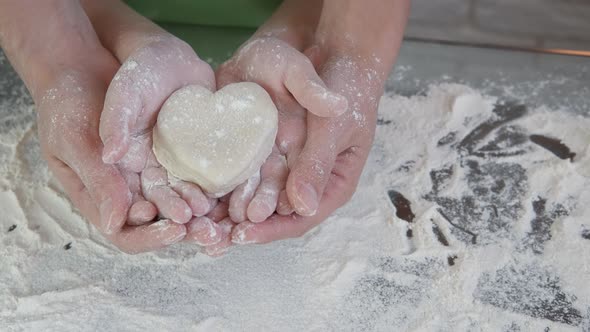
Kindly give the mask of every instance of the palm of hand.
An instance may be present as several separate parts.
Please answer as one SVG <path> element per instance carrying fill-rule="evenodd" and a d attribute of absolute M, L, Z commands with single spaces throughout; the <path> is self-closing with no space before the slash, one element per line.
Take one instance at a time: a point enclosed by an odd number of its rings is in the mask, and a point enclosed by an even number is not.
<path fill-rule="evenodd" d="M 37 100 L 39 135 L 43 153 L 51 170 L 58 179 L 75 206 L 113 243 L 123 251 L 133 253 L 157 249 L 181 240 L 186 234 L 186 228 L 182 225 L 178 225 L 165 220 L 151 224 L 135 227 L 125 226 L 126 215 L 132 197 L 127 184 L 117 167 L 103 163 L 101 159 L 102 145 L 98 133 L 99 120 L 108 82 L 117 65 L 115 60 L 108 56 L 104 56 L 96 61 L 101 63 L 96 71 L 88 68 L 83 71 L 72 70 L 58 77 L 47 89 L 41 100 Z"/>
<path fill-rule="evenodd" d="M 211 89 L 214 85 L 214 79 L 210 67 L 200 60 L 189 46 L 175 39 L 155 41 L 131 54 L 114 77 L 106 95 L 104 109 L 101 118 L 100 135 L 105 145 L 103 160 L 108 163 L 116 163 L 130 186 L 134 202 L 129 214 L 129 221 L 134 224 L 141 224 L 151 221 L 158 212 L 160 216 L 183 224 L 188 222 L 193 215 L 199 216 L 204 215 L 213 207 L 214 201 L 208 199 L 198 187 L 188 183 L 176 181 L 170 186 L 166 172 L 158 163 L 152 152 L 152 129 L 156 121 L 159 108 L 170 94 L 186 84 L 199 84 Z"/>
<path fill-rule="evenodd" d="M 255 222 L 262 222 L 277 209 L 285 214 L 290 214 L 293 210 L 286 193 L 285 186 L 288 173 L 287 166 L 295 163 L 298 154 L 306 140 L 306 117 L 308 111 L 323 116 L 340 114 L 346 110 L 346 100 L 328 89 L 316 72 L 311 62 L 306 56 L 283 41 L 275 38 L 266 37 L 253 39 L 240 48 L 234 57 L 220 67 L 217 73 L 218 87 L 222 87 L 228 84 L 243 81 L 252 81 L 264 86 L 279 109 L 279 128 L 274 152 L 261 170 L 260 179 L 256 178 L 235 190 L 230 201 L 230 214 L 235 222 L 242 222 L 248 219 Z M 298 203 L 295 207 L 299 213 L 313 213 L 313 211 L 304 211 Z M 256 192 L 250 189 L 258 185 Z"/>
<path fill-rule="evenodd" d="M 261 223 L 241 223 L 234 228 L 232 236 L 235 243 L 266 243 L 282 239 L 301 236 L 324 220 L 336 209 L 350 199 L 354 191 L 371 147 L 376 124 L 376 110 L 382 87 L 376 72 L 368 66 L 360 66 L 361 62 L 346 58 L 329 58 L 323 62 L 314 58 L 314 63 L 329 88 L 348 98 L 349 110 L 345 115 L 333 118 L 323 118 L 308 114 L 304 123 L 291 123 L 292 128 L 283 132 L 293 141 L 299 141 L 304 136 L 305 146 L 292 152 L 298 158 L 295 165 L 291 166 L 286 190 L 297 190 L 297 181 L 304 181 L 311 184 L 321 195 L 317 213 L 311 216 L 291 215 L 281 215 L 280 211 Z"/>
<path fill-rule="evenodd" d="M 98 173 L 111 179 L 115 187 L 104 191 L 112 196 L 113 191 L 119 193 L 119 197 L 87 197 L 108 204 L 89 209 L 89 199 L 79 200 L 77 204 L 89 216 L 100 218 L 105 233 L 116 234 L 111 240 L 125 251 L 151 250 L 149 242 L 141 248 L 125 248 L 134 244 L 133 234 L 158 234 L 154 231 L 145 232 L 150 227 L 169 235 L 154 235 L 151 246 L 155 248 L 177 241 L 185 237 L 210 247 L 207 252 L 216 254 L 233 242 L 264 242 L 300 235 L 320 221 L 350 197 L 370 146 L 374 124 L 374 98 L 369 102 L 348 85 L 340 86 L 342 82 L 355 82 L 349 77 L 332 77 L 341 72 L 342 61 L 322 64 L 319 78 L 311 61 L 301 53 L 278 41 L 268 39 L 263 46 L 267 55 L 279 60 L 271 66 L 259 56 L 262 50 L 240 53 L 218 71 L 220 86 L 243 80 L 256 81 L 268 90 L 280 110 L 277 146 L 261 171 L 256 192 L 246 193 L 247 183 L 237 188 L 231 198 L 220 203 L 207 198 L 197 186 L 179 181 L 171 183 L 151 151 L 151 132 L 161 105 L 170 93 L 187 84 L 194 83 L 212 87 L 211 70 L 191 52 L 176 44 L 176 52 L 168 53 L 171 47 L 165 43 L 156 42 L 132 54 L 116 74 L 107 92 L 100 123 L 100 136 L 106 147 L 102 154 L 107 166 L 99 160 L 93 161 L 105 169 Z M 95 158 L 101 151 L 96 130 L 105 83 L 100 90 L 90 86 L 86 91 L 102 91 L 94 96 L 80 96 L 77 105 L 94 100 L 93 111 L 80 117 L 68 116 L 69 121 L 78 123 L 64 128 L 77 127 L 80 139 L 89 134 L 94 139 L 92 148 Z M 287 182 L 288 170 L 286 160 L 291 169 L 310 180 L 315 180 L 322 200 L 318 210 L 309 211 L 305 201 L 297 198 L 299 188 L 291 173 Z M 330 119 L 310 114 L 333 115 L 346 110 L 346 100 L 326 88 L 322 79 L 333 89 L 348 97 L 353 110 L 345 115 Z M 130 206 L 128 224 L 141 226 L 137 227 L 125 226 L 119 212 Z M 62 171 L 62 178 L 72 178 L 84 171 L 83 167 L 73 172 Z M 65 186 L 76 195 L 87 183 Z M 295 210 L 310 217 L 272 215 L 276 210 L 283 215 L 289 215 Z M 188 225 L 189 237 L 183 224 L 193 216 L 207 214 L 211 217 L 193 218 Z M 166 219 L 150 224 L 157 212 Z M 291 191 L 296 195 L 288 194 L 289 182 L 296 184 Z M 228 213 L 235 221 L 242 222 L 238 227 L 227 217 Z M 52 166 L 60 173 L 61 164 L 56 163 Z M 101 211 L 112 211 L 106 218 Z M 92 184 L 100 181 L 92 179 L 85 182 Z M 169 61 L 173 56 L 183 61 Z M 331 135 L 319 135 L 327 130 Z M 88 127 L 92 133 L 83 132 Z M 265 72 L 263 68 L 275 68 Z M 117 222 L 110 220 L 115 215 Z"/>

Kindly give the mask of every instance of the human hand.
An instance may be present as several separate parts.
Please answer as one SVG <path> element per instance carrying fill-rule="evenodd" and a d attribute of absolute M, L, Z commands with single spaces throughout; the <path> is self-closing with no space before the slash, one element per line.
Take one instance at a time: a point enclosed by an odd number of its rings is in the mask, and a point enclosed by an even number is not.
<path fill-rule="evenodd" d="M 43 152 L 50 168 L 62 184 L 66 192 L 74 204 L 88 220 L 92 223 L 114 244 L 120 249 L 128 253 L 135 253 L 159 249 L 183 240 L 192 241 L 204 246 L 220 242 L 222 238 L 219 226 L 206 219 L 193 218 L 187 226 L 164 219 L 148 224 L 137 226 L 125 224 L 132 198 L 128 180 L 124 177 L 116 166 L 105 164 L 101 159 L 102 144 L 98 135 L 98 124 L 107 84 L 108 71 L 102 70 L 100 76 L 95 75 L 86 62 L 84 71 L 71 71 L 56 79 L 41 99 L 37 101 L 39 118 L 38 123 L 40 140 Z M 115 70 L 117 65 L 113 60 L 111 71 Z"/>
<path fill-rule="evenodd" d="M 318 224 L 337 208 L 344 204 L 353 194 L 369 152 L 375 130 L 377 104 L 382 92 L 384 83 L 396 57 L 409 7 L 409 1 L 394 1 L 371 0 L 366 3 L 347 1 L 325 0 L 323 4 L 318 22 L 308 21 L 306 26 L 314 26 L 313 38 L 306 37 L 304 32 L 298 35 L 293 33 L 293 21 L 302 20 L 302 16 L 290 16 L 289 11 L 277 14 L 277 19 L 268 25 L 272 28 L 265 32 L 264 27 L 256 33 L 274 35 L 273 26 L 285 24 L 286 28 L 277 31 L 286 31 L 289 40 L 300 41 L 293 44 L 309 57 L 328 88 L 346 97 L 348 101 L 348 112 L 335 118 L 323 118 L 309 113 L 279 129 L 279 135 L 284 134 L 278 142 L 289 142 L 293 144 L 279 144 L 287 158 L 290 171 L 285 191 L 281 192 L 277 206 L 277 213 L 262 223 L 243 222 L 232 230 L 232 241 L 239 244 L 252 243 L 264 243 L 285 238 L 300 236 Z M 313 6 L 313 2 L 301 2 L 287 1 L 293 6 L 302 9 Z M 297 109 L 297 105 L 287 104 L 284 108 Z M 294 210 L 298 215 L 290 214 Z M 299 112 L 288 112 L 292 115 Z"/>
<path fill-rule="evenodd" d="M 197 185 L 169 177 L 165 169 L 159 164 L 152 151 L 152 132 L 160 107 L 172 92 L 188 84 L 199 84 L 211 90 L 215 88 L 215 81 L 212 69 L 196 55 L 189 45 L 166 32 L 131 10 L 120 1 L 106 0 L 101 2 L 83 1 L 84 6 L 103 43 L 117 58 L 122 65 L 111 82 L 106 96 L 101 118 L 100 135 L 104 144 L 103 159 L 106 163 L 117 165 L 126 179 L 132 193 L 132 205 L 129 212 L 128 224 L 139 225 L 151 222 L 157 214 L 178 223 L 187 223 L 188 231 L 187 240 L 192 240 L 202 245 L 216 243 L 220 238 L 214 234 L 220 233 L 217 224 L 211 223 L 205 218 L 192 218 L 206 215 L 216 204 L 218 200 L 207 197 Z"/>
<path fill-rule="evenodd" d="M 277 38 L 269 37 L 256 37 L 240 48 L 232 58 L 221 66 L 217 72 L 218 88 L 234 82 L 250 81 L 260 84 L 270 95 L 279 110 L 279 128 L 275 147 L 272 153 L 261 169 L 260 173 L 235 189 L 229 201 L 229 214 L 232 220 L 239 223 L 244 221 L 261 222 L 267 219 L 277 208 L 279 200 L 285 203 L 279 208 L 283 211 L 291 210 L 284 190 L 288 173 L 287 165 L 291 164 L 305 140 L 306 115 L 308 111 L 315 114 L 319 117 L 340 115 L 347 110 L 347 101 L 340 95 L 328 89 L 307 57 L 287 43 Z M 304 207 L 297 211 L 301 213 L 307 213 Z"/>
<path fill-rule="evenodd" d="M 102 144 L 98 135 L 99 119 L 109 78 L 117 67 L 116 61 L 106 53 L 102 55 L 95 54 L 96 59 L 90 59 L 79 66 L 84 69 L 66 70 L 47 86 L 35 101 L 37 105 L 39 136 L 43 153 L 51 170 L 58 179 L 73 203 L 88 220 L 93 224 L 116 246 L 124 252 L 135 253 L 159 249 L 182 240 L 186 234 L 186 227 L 167 220 L 161 220 L 155 223 L 136 227 L 124 225 L 131 202 L 131 194 L 127 183 L 116 166 L 106 164 L 101 160 Z M 103 62 L 96 68 L 92 68 L 92 62 Z"/>
<path fill-rule="evenodd" d="M 132 227 L 125 224 L 131 201 L 129 186 L 116 166 L 105 164 L 101 158 L 103 146 L 99 136 L 99 120 L 108 84 L 119 66 L 119 62 L 104 48 L 79 1 L 48 0 L 40 2 L 29 0 L 0 2 L 0 43 L 10 61 L 25 83 L 35 102 L 38 115 L 38 129 L 42 152 L 49 166 L 74 204 L 85 217 L 113 243 L 123 251 L 133 253 L 158 249 L 183 239 L 186 234 L 186 227 L 164 219 L 145 226 Z M 36 11 L 29 10 L 34 4 Z"/>
<path fill-rule="evenodd" d="M 114 77 L 107 92 L 100 125 L 100 135 L 104 144 L 103 159 L 106 163 L 117 164 L 130 183 L 134 201 L 129 214 L 129 221 L 135 224 L 140 224 L 153 220 L 156 209 L 162 217 L 181 223 L 187 223 L 193 215 L 200 216 L 205 215 L 214 205 L 213 199 L 208 198 L 197 185 L 181 181 L 168 179 L 166 170 L 157 162 L 152 150 L 152 130 L 157 118 L 158 111 L 163 103 L 172 92 L 188 84 L 198 84 L 210 89 L 214 89 L 214 79 L 212 70 L 207 64 L 200 60 L 188 45 L 172 36 L 162 36 L 153 41 L 148 41 L 121 60 L 123 64 Z M 156 208 L 149 208 L 152 202 Z"/>
<path fill-rule="evenodd" d="M 307 114 L 306 122 L 295 127 L 291 126 L 286 138 L 301 145 L 289 145 L 285 152 L 293 162 L 288 163 L 290 170 L 285 190 L 286 194 L 281 196 L 277 212 L 263 222 L 255 223 L 249 221 L 238 224 L 232 231 L 232 242 L 237 244 L 264 243 L 286 238 L 301 236 L 324 220 L 335 210 L 349 200 L 354 192 L 370 150 L 376 125 L 377 104 L 382 92 L 382 83 L 376 71 L 362 59 L 355 59 L 344 56 L 334 56 L 322 58 L 318 49 L 314 47 L 306 51 L 319 70 L 320 76 L 329 88 L 347 98 L 350 111 L 338 117 L 328 118 Z M 293 209 L 305 213 L 292 214 Z"/>

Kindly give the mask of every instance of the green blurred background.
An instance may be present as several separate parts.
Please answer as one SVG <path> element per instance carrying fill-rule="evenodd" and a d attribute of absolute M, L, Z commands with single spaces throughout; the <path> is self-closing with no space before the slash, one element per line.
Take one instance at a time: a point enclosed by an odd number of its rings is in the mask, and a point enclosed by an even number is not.
<path fill-rule="evenodd" d="M 234 51 L 246 40 L 252 35 L 258 26 L 264 22 L 280 4 L 282 0 L 218 0 L 214 1 L 192 0 L 173 0 L 169 1 L 151 0 L 126 0 L 128 4 L 141 14 L 149 18 L 168 31 L 189 43 L 201 58 L 213 66 L 217 66 L 231 56 Z"/>

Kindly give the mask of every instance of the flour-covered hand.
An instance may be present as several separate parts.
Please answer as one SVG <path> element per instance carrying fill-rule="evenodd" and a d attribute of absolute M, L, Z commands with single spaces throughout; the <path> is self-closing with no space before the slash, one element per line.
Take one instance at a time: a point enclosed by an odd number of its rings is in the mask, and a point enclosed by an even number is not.
<path fill-rule="evenodd" d="M 393 65 L 399 48 L 409 7 L 409 1 L 370 0 L 361 2 L 352 0 L 325 0 L 322 4 L 321 13 L 314 29 L 313 38 L 302 44 L 304 50 L 326 87 L 347 99 L 349 108 L 345 114 L 331 118 L 321 117 L 315 112 L 306 113 L 303 121 L 291 122 L 279 129 L 278 146 L 287 157 L 289 173 L 285 190 L 279 194 L 277 213 L 262 223 L 243 222 L 234 228 L 231 239 L 235 243 L 263 243 L 301 235 L 317 225 L 348 200 L 354 192 L 371 147 L 376 124 L 376 110 L 387 76 Z M 305 1 L 292 4 L 296 6 L 307 7 L 311 4 Z M 298 213 L 290 214 L 293 210 Z"/>
<path fill-rule="evenodd" d="M 77 209 L 116 246 L 125 252 L 134 253 L 158 249 L 182 240 L 186 234 L 186 227 L 166 219 L 140 226 L 131 226 L 126 224 L 132 197 L 129 186 L 120 170 L 116 166 L 104 163 L 102 159 L 103 145 L 99 136 L 99 122 L 108 85 L 120 64 L 110 51 L 105 48 L 83 6 L 77 1 L 22 1 L 9 1 L 0 3 L 0 45 L 23 80 L 34 99 L 38 116 L 37 123 L 42 152 L 50 168 Z M 36 10 L 30 10 L 34 4 Z"/>
<path fill-rule="evenodd" d="M 171 35 L 136 13 L 119 1 L 109 0 L 100 2 L 84 1 L 84 5 L 102 41 L 122 65 L 115 74 L 108 88 L 100 121 L 100 137 L 104 145 L 102 158 L 105 163 L 117 165 L 128 183 L 133 196 L 133 204 L 129 213 L 129 223 L 136 225 L 151 222 L 157 214 L 162 218 L 170 219 L 178 223 L 187 223 L 194 216 L 202 216 L 208 213 L 214 205 L 214 200 L 207 197 L 197 185 L 170 178 L 155 158 L 152 149 L 152 130 L 162 104 L 173 92 L 186 85 L 197 84 L 211 90 L 215 88 L 214 74 L 210 66 L 200 59 L 188 44 Z"/>
<path fill-rule="evenodd" d="M 300 236 L 324 220 L 336 209 L 348 201 L 354 192 L 372 144 L 376 123 L 376 113 L 378 102 L 382 92 L 382 81 L 365 59 L 346 57 L 330 57 L 325 60 L 318 58 L 314 59 L 321 77 L 328 87 L 348 99 L 349 112 L 335 118 L 326 118 L 308 114 L 303 132 L 293 132 L 294 135 L 300 135 L 305 137 L 304 145 L 293 158 L 295 162 L 289 165 L 290 170 L 286 187 L 286 195 L 281 198 L 280 205 L 291 205 L 298 214 L 290 214 L 288 210 L 274 215 L 262 223 L 242 223 L 235 227 L 232 236 L 233 243 L 264 243 L 286 238 Z M 308 53 L 314 57 L 315 51 L 311 49 Z"/>
<path fill-rule="evenodd" d="M 219 88 L 231 83 L 246 81 L 251 81 L 260 84 L 270 95 L 279 110 L 279 129 L 276 141 L 277 145 L 262 168 L 260 173 L 236 189 L 229 202 L 229 213 L 233 221 L 240 223 L 245 221 L 262 222 L 276 211 L 281 194 L 285 189 L 290 153 L 305 142 L 305 119 L 308 112 L 320 117 L 333 117 L 345 113 L 348 108 L 347 100 L 341 95 L 328 88 L 317 72 L 309 58 L 304 54 L 286 42 L 275 37 L 255 37 L 243 45 L 230 60 L 223 64 L 217 72 L 217 82 Z"/>
<path fill-rule="evenodd" d="M 61 183 L 73 203 L 87 219 L 97 227 L 112 243 L 125 252 L 134 253 L 158 249 L 182 240 L 186 234 L 186 226 L 171 222 L 167 219 L 146 225 L 136 226 L 126 225 L 127 216 L 131 203 L 132 196 L 128 185 L 120 171 L 116 166 L 103 163 L 101 158 L 102 144 L 98 135 L 99 119 L 107 85 L 108 70 L 116 70 L 116 61 L 105 55 L 101 72 L 97 73 L 86 64 L 85 71 L 75 70 L 68 70 L 57 76 L 51 85 L 47 86 L 44 93 L 36 102 L 38 113 L 39 136 L 43 152 L 50 168 Z"/>

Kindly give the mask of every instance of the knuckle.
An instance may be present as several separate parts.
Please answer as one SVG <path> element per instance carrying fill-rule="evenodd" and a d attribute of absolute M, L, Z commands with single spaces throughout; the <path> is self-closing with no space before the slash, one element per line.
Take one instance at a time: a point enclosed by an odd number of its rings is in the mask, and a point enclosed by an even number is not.
<path fill-rule="evenodd" d="M 303 54 L 298 54 L 298 58 L 300 63 L 303 68 L 304 69 L 308 70 L 312 70 L 315 74 L 316 72 L 314 66 L 310 59 Z"/>
<path fill-rule="evenodd" d="M 143 185 L 148 186 L 161 186 L 168 185 L 168 180 L 166 175 L 166 171 L 160 167 L 150 167 L 143 170 L 141 174 L 141 180 Z"/>

